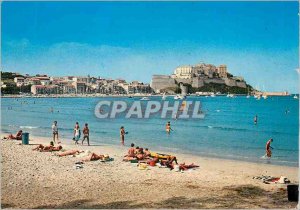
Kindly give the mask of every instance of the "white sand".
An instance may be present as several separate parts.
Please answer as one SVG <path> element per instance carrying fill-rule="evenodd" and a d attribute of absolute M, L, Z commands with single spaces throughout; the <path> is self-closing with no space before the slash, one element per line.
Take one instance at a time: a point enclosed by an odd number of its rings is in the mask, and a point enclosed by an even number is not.
<path fill-rule="evenodd" d="M 122 156 L 127 153 L 127 148 L 119 146 L 102 145 L 98 146 L 87 146 L 63 145 L 65 149 L 77 148 L 81 150 L 90 150 L 100 154 L 109 154 L 115 161 L 103 163 L 99 161 L 85 163 L 82 169 L 74 169 L 74 164 L 81 159 L 74 157 L 58 157 L 51 153 L 43 153 L 30 150 L 36 145 L 18 145 L 21 141 L 1 141 L 2 165 L 2 183 L 1 187 L 2 197 L 2 207 L 23 208 L 295 208 L 297 203 L 287 201 L 286 185 L 276 184 L 265 184 L 252 178 L 253 176 L 266 175 L 277 177 L 283 175 L 289 178 L 293 183 L 298 183 L 298 168 L 246 162 L 208 158 L 183 154 L 175 154 L 180 163 L 184 162 L 188 164 L 193 163 L 200 165 L 198 169 L 181 173 L 158 167 L 149 167 L 149 170 L 139 170 L 136 165 L 126 162 L 122 162 Z M 31 144 L 43 143 L 48 144 L 52 139 L 32 137 Z"/>

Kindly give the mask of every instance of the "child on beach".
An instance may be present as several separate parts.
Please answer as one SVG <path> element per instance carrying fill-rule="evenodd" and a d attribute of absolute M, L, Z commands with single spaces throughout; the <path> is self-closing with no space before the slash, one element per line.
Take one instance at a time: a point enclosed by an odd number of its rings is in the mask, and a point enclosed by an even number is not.
<path fill-rule="evenodd" d="M 82 145 L 83 145 L 84 140 L 87 139 L 88 146 L 90 146 L 89 141 L 89 130 L 88 125 L 89 124 L 85 123 L 85 126 L 83 130 L 84 138 L 83 136 Z"/>

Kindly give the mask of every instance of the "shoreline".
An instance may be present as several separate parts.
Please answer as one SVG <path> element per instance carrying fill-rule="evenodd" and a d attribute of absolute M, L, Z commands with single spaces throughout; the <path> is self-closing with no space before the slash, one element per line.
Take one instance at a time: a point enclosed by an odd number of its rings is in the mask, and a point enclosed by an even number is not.
<path fill-rule="evenodd" d="M 167 149 L 161 148 L 163 149 L 155 149 L 156 152 L 164 154 L 171 153 L 175 155 L 176 156 L 181 156 L 205 159 L 212 159 L 216 161 L 230 161 L 242 163 L 246 163 L 270 166 L 270 165 L 277 166 L 285 167 L 298 168 L 299 164 L 299 163 L 294 162 L 286 164 L 283 164 L 287 162 L 283 161 L 282 163 L 274 162 L 267 162 L 267 160 L 266 160 L 259 162 L 259 160 L 244 159 L 240 158 L 233 158 L 231 155 L 230 157 L 213 155 L 209 154 L 198 154 L 184 150 L 173 152 Z M 29 141 L 35 142 L 37 140 L 33 140 L 36 139 L 40 139 L 41 143 L 38 140 L 37 143 L 43 144 L 47 144 L 51 141 L 51 137 L 42 136 L 34 135 L 30 135 L 30 139 L 33 139 Z M 72 140 L 64 138 L 60 138 L 61 141 L 62 139 L 62 145 L 69 147 L 75 146 L 74 145 Z M 118 148 L 120 149 L 125 147 L 123 146 L 111 143 L 101 143 L 101 145 L 108 147 Z M 3 132 L 1 130 L 1 134 L 5 136 L 9 135 L 11 133 Z M 90 147 L 93 147 L 93 144 L 98 144 L 98 142 L 96 141 L 92 142 Z M 125 148 L 129 148 L 129 142 L 127 147 L 126 145 Z M 143 145 L 137 145 L 135 146 L 139 146 L 143 147 Z M 136 142 L 131 142 L 134 143 Z"/>
<path fill-rule="evenodd" d="M 98 154 L 109 154 L 114 160 L 110 162 L 93 161 L 84 163 L 82 169 L 74 169 L 74 165 L 80 158 L 70 156 L 61 158 L 53 154 L 57 153 L 31 151 L 38 143 L 49 144 L 51 138 L 31 136 L 30 145 L 19 145 L 22 141 L 1 141 L 2 167 L 2 207 L 7 208 L 295 208 L 297 203 L 287 201 L 286 184 L 265 184 L 253 178 L 253 176 L 267 175 L 276 177 L 285 176 L 293 183 L 298 183 L 298 168 L 294 167 L 260 164 L 229 160 L 216 159 L 175 153 L 179 163 L 194 164 L 201 166 L 195 170 L 180 172 L 171 171 L 168 169 L 148 166 L 148 170 L 139 170 L 136 164 L 121 161 L 127 152 L 128 147 L 101 144 L 92 146 L 82 145 L 76 146 L 61 138 L 63 148 L 70 149 L 89 150 Z"/>

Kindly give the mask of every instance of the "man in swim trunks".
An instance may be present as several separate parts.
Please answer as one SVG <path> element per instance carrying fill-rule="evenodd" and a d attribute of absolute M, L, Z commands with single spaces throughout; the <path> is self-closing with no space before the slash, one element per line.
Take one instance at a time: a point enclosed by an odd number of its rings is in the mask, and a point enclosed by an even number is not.
<path fill-rule="evenodd" d="M 58 143 L 58 132 L 57 121 L 54 121 L 53 125 L 52 126 L 53 140 L 54 143 L 55 141 L 55 136 L 56 138 Z"/>
<path fill-rule="evenodd" d="M 90 146 L 89 141 L 89 130 L 88 125 L 89 124 L 85 123 L 85 126 L 83 130 L 84 138 L 83 136 L 82 145 L 83 145 L 84 140 L 87 139 L 88 146 Z"/>
<path fill-rule="evenodd" d="M 124 127 L 125 126 L 121 126 L 120 131 L 120 136 L 121 144 L 124 145 L 125 137 L 125 132 L 126 134 Z"/>
<path fill-rule="evenodd" d="M 269 159 L 272 155 L 271 149 L 273 149 L 271 146 L 271 142 L 273 142 L 273 141 L 272 137 L 271 139 L 267 141 L 266 146 L 266 154 L 268 158 L 269 156 Z"/>

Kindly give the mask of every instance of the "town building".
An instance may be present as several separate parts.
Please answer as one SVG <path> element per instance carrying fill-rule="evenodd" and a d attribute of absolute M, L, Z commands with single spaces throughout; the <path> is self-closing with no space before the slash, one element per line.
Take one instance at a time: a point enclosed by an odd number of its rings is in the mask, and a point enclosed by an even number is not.
<path fill-rule="evenodd" d="M 25 78 L 23 77 L 15 77 L 14 79 L 14 83 L 15 82 L 17 87 L 23 86 L 24 84 L 24 82 Z"/>
<path fill-rule="evenodd" d="M 58 92 L 58 86 L 56 85 L 32 85 L 31 88 L 31 93 L 35 95 L 40 94 L 57 94 Z"/>

